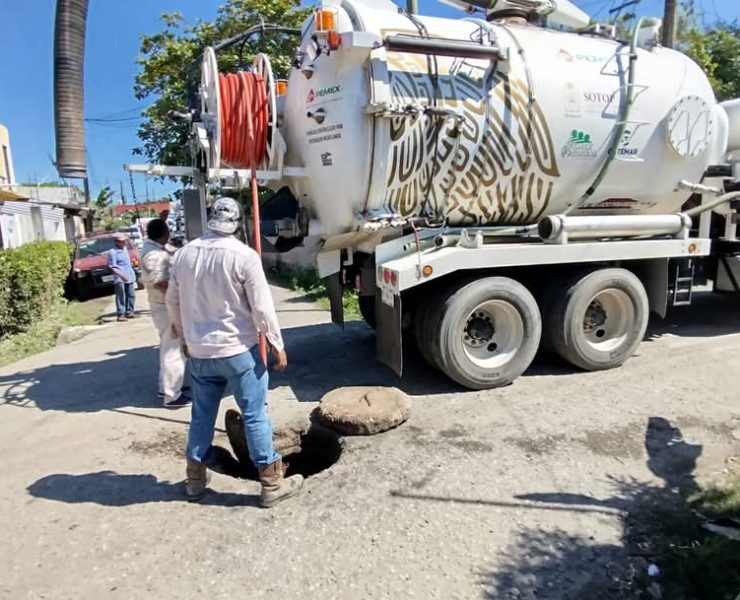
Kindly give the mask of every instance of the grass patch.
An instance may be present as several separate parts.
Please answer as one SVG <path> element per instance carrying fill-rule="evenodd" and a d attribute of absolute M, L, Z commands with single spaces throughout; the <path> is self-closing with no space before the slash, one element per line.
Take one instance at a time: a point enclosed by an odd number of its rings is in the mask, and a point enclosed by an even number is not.
<path fill-rule="evenodd" d="M 271 270 L 268 277 L 275 284 L 303 294 L 315 302 L 322 308 L 326 310 L 330 309 L 329 293 L 325 280 L 320 279 L 312 269 Z M 343 295 L 344 316 L 345 320 L 361 320 L 357 291 L 344 288 Z"/>
<path fill-rule="evenodd" d="M 60 299 L 52 305 L 44 317 L 32 323 L 27 331 L 6 338 L 0 341 L 0 366 L 5 366 L 29 356 L 42 352 L 56 345 L 57 336 L 63 327 L 81 325 L 89 325 L 97 322 L 99 315 L 92 314 L 78 302 L 70 302 Z"/>
<path fill-rule="evenodd" d="M 740 542 L 707 530 L 704 526 L 708 519 L 740 519 L 740 473 L 729 476 L 724 486 L 707 488 L 698 492 L 691 497 L 689 503 L 680 503 L 673 508 L 657 507 L 640 516 L 649 530 L 657 551 L 655 561 L 662 571 L 659 581 L 663 591 L 663 597 L 675 600 L 703 599 L 734 600 L 740 593 Z"/>

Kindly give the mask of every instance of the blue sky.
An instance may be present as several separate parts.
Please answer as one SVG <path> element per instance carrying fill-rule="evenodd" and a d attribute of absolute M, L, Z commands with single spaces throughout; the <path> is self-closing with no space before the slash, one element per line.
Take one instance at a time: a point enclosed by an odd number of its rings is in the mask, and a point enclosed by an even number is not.
<path fill-rule="evenodd" d="M 54 156 L 52 52 L 55 0 L 0 0 L 3 17 L 3 50 L 0 54 L 0 122 L 9 127 L 17 180 L 22 181 L 54 181 L 58 178 L 50 158 Z M 188 22 L 213 18 L 220 0 L 90 0 L 86 46 L 85 113 L 88 118 L 107 117 L 111 115 L 127 116 L 145 104 L 134 98 L 132 90 L 140 34 L 161 30 L 159 15 L 167 11 L 181 11 Z M 86 132 L 89 174 L 93 193 L 108 184 L 117 192 L 122 181 L 125 195 L 130 199 L 131 188 L 128 176 L 122 169 L 123 162 L 142 162 L 141 157 L 134 157 L 130 150 L 138 144 L 135 123 L 123 123 L 113 126 L 88 125 Z M 740 19 L 740 0 L 694 0 L 705 22 L 712 23 L 720 16 L 730 20 Z M 138 201 L 158 197 L 177 188 L 174 183 L 159 183 L 152 179 L 147 182 L 143 176 L 133 176 Z M 591 14 L 606 20 L 608 8 L 620 4 L 621 0 L 575 0 L 576 4 Z M 419 0 L 420 13 L 444 17 L 456 17 L 459 12 L 434 0 Z M 662 13 L 663 0 L 642 0 L 638 14 L 658 15 Z"/>

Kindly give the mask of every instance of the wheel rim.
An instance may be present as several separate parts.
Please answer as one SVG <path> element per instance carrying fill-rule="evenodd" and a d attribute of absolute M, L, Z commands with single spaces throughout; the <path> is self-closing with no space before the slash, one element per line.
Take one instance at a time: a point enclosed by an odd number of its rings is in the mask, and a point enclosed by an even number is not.
<path fill-rule="evenodd" d="M 515 306 L 503 300 L 492 300 L 479 304 L 469 315 L 462 333 L 463 349 L 468 359 L 475 364 L 483 368 L 497 368 L 509 362 L 516 354 L 522 346 L 524 339 L 524 322 L 519 312 Z"/>
<path fill-rule="evenodd" d="M 630 332 L 635 319 L 635 308 L 628 294 L 619 289 L 610 288 L 601 291 L 592 298 L 584 314 L 581 330 L 582 341 L 598 351 L 607 352 L 614 350 L 624 343 Z"/>

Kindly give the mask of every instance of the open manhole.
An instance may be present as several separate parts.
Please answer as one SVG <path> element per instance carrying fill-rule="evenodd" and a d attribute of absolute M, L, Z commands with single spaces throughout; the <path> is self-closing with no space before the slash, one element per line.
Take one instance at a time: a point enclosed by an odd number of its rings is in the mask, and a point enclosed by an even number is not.
<path fill-rule="evenodd" d="M 336 433 L 318 424 L 306 424 L 300 427 L 275 430 L 275 448 L 282 456 L 287 476 L 298 474 L 309 477 L 328 469 L 339 460 L 342 450 L 341 440 Z M 225 414 L 225 428 L 234 455 L 226 449 L 218 446 L 213 446 L 213 456 L 208 466 L 214 471 L 234 477 L 259 481 L 258 471 L 249 457 L 242 415 L 238 411 L 230 409 Z"/>

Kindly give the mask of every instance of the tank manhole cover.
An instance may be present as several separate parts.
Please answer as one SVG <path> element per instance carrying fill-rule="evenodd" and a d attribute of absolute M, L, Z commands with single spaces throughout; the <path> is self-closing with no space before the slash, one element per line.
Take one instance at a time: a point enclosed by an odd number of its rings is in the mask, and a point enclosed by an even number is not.
<path fill-rule="evenodd" d="M 319 421 L 343 434 L 352 435 L 373 435 L 396 427 L 408 419 L 410 412 L 410 401 L 407 395 L 394 387 L 347 387 L 336 389 L 326 394 L 321 400 L 316 412 Z"/>
<path fill-rule="evenodd" d="M 298 474 L 309 477 L 327 469 L 338 461 L 342 452 L 342 441 L 336 433 L 320 425 L 310 425 L 306 422 L 294 427 L 275 428 L 275 450 L 282 454 L 287 476 Z M 233 477 L 258 480 L 258 472 L 249 457 L 242 416 L 239 411 L 228 409 L 225 416 L 225 428 L 235 456 L 224 448 L 213 446 L 213 457 L 208 466 L 213 470 Z"/>

